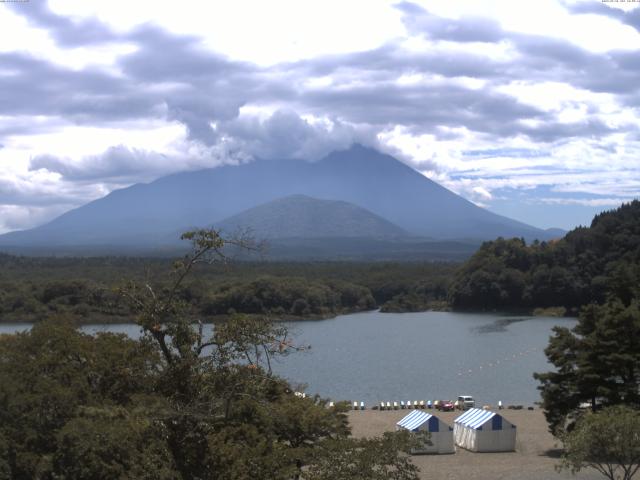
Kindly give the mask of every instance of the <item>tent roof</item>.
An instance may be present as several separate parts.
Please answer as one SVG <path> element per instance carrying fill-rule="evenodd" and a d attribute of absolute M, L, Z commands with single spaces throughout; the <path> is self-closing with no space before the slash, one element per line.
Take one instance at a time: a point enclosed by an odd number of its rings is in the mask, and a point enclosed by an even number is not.
<path fill-rule="evenodd" d="M 473 429 L 477 429 L 486 423 L 490 420 L 497 415 L 500 416 L 495 412 L 493 412 L 476 408 L 472 408 L 467 411 L 455 419 L 454 422 Z"/>
<path fill-rule="evenodd" d="M 415 410 L 410 413 L 397 422 L 397 426 L 410 430 L 413 430 L 419 427 L 428 421 L 433 415 L 427 413 L 419 410 Z"/>

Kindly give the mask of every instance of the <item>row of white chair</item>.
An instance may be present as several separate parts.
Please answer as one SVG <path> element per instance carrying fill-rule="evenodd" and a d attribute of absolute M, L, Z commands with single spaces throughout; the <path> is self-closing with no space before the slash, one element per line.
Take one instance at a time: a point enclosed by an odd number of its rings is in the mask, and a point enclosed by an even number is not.
<path fill-rule="evenodd" d="M 406 404 L 404 401 L 396 402 L 398 401 L 390 402 L 380 402 L 379 407 L 380 410 L 387 410 L 410 409 L 420 409 L 431 408 L 431 401 L 425 402 L 424 400 L 407 401 Z"/>

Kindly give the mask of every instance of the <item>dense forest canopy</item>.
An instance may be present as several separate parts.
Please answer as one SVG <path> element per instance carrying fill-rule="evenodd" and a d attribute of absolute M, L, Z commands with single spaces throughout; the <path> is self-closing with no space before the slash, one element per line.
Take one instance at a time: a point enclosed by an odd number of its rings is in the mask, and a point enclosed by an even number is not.
<path fill-rule="evenodd" d="M 590 227 L 579 227 L 568 233 L 563 239 L 547 242 L 535 242 L 528 246 L 523 239 L 500 239 L 484 243 L 478 251 L 456 274 L 449 291 L 449 300 L 454 308 L 493 309 L 528 308 L 561 306 L 575 312 L 583 305 L 594 302 L 601 303 L 612 292 L 624 299 L 630 299 L 629 287 L 640 282 L 640 201 L 636 200 L 621 207 L 595 216 Z"/>
<path fill-rule="evenodd" d="M 318 318 L 380 307 L 390 310 L 397 309 L 400 301 L 404 309 L 424 310 L 434 302 L 444 302 L 449 281 L 458 264 L 426 262 L 408 263 L 316 262 L 233 262 L 226 264 L 204 265 L 191 276 L 181 289 L 182 299 L 191 306 L 191 315 L 205 318 L 232 313 L 265 314 L 277 318 Z M 72 315 L 84 322 L 125 321 L 132 313 L 117 301 L 117 288 L 127 279 L 142 281 L 149 278 L 168 283 L 172 279 L 166 272 L 172 264 L 169 260 L 121 257 L 68 258 L 22 257 L 0 254 L 0 321 L 32 321 L 51 313 Z"/>

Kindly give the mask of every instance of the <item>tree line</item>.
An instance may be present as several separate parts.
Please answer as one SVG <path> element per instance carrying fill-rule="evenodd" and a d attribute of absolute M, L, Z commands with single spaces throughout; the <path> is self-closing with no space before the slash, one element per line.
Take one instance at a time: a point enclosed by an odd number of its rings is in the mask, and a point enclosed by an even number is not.
<path fill-rule="evenodd" d="M 595 216 L 590 227 L 579 227 L 568 233 L 564 238 L 549 242 L 535 242 L 528 246 L 523 239 L 500 239 L 484 243 L 472 258 L 463 265 L 455 275 L 448 293 L 448 300 L 455 309 L 502 309 L 548 307 L 562 306 L 575 315 L 581 306 L 591 303 L 603 303 L 611 293 L 628 302 L 632 294 L 630 288 L 640 280 L 640 201 L 633 201 L 618 208 Z"/>
<path fill-rule="evenodd" d="M 330 262 L 301 263 L 293 262 L 238 262 L 203 266 L 186 281 L 178 293 L 181 300 L 188 305 L 193 318 L 205 318 L 240 313 L 266 315 L 279 319 L 318 318 L 382 307 L 386 311 L 403 311 L 423 309 L 446 300 L 448 282 L 458 264 L 444 263 L 352 263 Z M 115 257 L 89 258 L 60 258 L 18 257 L 0 254 L 0 321 L 32 321 L 50 314 L 63 314 L 75 317 L 84 322 L 111 322 L 126 321 L 132 314 L 129 307 L 118 302 L 117 288 L 127 279 L 142 281 L 151 278 L 167 285 L 173 280 L 165 273 L 171 266 L 170 260 Z"/>

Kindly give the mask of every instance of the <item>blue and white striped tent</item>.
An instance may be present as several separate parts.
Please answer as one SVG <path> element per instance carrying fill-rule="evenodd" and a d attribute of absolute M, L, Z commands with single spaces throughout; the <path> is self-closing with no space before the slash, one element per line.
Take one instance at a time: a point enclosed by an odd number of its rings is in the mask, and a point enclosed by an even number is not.
<path fill-rule="evenodd" d="M 416 454 L 421 453 L 454 453 L 453 433 L 453 429 L 448 425 L 435 416 L 420 410 L 414 410 L 396 423 L 397 429 L 405 429 L 414 432 L 429 432 L 430 436 L 429 439 L 430 445 L 425 444 L 420 448 L 413 449 L 412 453 Z"/>
<path fill-rule="evenodd" d="M 479 452 L 490 452 L 511 451 L 515 451 L 516 431 L 516 427 L 499 414 L 491 411 L 474 408 L 467 411 L 455 419 L 454 424 L 454 437 L 456 445 L 469 450 Z"/>

